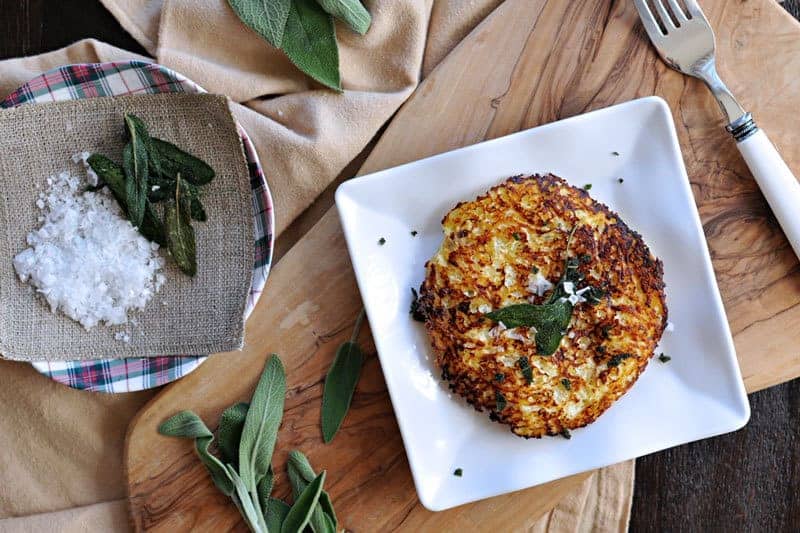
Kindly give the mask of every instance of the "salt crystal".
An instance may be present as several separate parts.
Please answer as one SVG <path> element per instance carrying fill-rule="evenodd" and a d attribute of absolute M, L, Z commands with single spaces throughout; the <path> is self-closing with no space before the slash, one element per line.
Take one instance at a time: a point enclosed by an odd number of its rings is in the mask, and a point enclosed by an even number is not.
<path fill-rule="evenodd" d="M 87 174 L 87 181 L 89 185 L 93 186 L 97 186 L 99 182 L 99 178 L 90 165 L 89 166 L 88 159 L 91 155 L 88 151 L 83 151 L 72 155 L 73 162 L 77 163 L 81 163 L 85 169 Z"/>
<path fill-rule="evenodd" d="M 52 312 L 61 312 L 79 323 L 88 330 L 102 322 L 108 325 L 125 324 L 128 320 L 128 311 L 142 310 L 167 279 L 160 271 L 165 263 L 153 246 L 134 229 L 108 191 L 80 193 L 81 179 L 66 171 L 47 179 L 48 187 L 43 197 L 36 201 L 43 213 L 40 227 L 27 235 L 28 247 L 15 257 L 13 263 L 19 278 L 35 287 L 49 305 Z M 81 161 L 89 153 L 76 154 Z"/>
<path fill-rule="evenodd" d="M 115 334 L 115 339 L 123 342 L 127 344 L 131 342 L 131 337 L 129 333 L 125 332 L 119 332 Z"/>

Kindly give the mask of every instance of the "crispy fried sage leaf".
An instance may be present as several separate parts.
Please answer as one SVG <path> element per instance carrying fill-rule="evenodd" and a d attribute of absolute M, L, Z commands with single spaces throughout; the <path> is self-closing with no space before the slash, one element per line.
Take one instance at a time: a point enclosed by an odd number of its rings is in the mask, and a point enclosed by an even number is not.
<path fill-rule="evenodd" d="M 240 20 L 275 47 L 280 48 L 282 43 L 287 19 L 289 12 L 291 0 L 228 0 L 228 2 Z"/>
<path fill-rule="evenodd" d="M 502 322 L 507 328 L 524 327 L 532 327 L 536 328 L 535 338 L 538 355 L 548 356 L 553 354 L 558 347 L 571 319 L 572 305 L 567 301 L 557 301 L 553 303 L 537 305 L 531 304 L 519 304 L 508 306 L 487 314 L 486 316 L 496 322 Z"/>
<path fill-rule="evenodd" d="M 288 514 L 286 515 L 281 528 L 281 533 L 300 533 L 308 525 L 314 510 L 316 507 L 321 494 L 326 474 L 324 470 L 310 483 L 306 487 L 296 499 Z"/>
<path fill-rule="evenodd" d="M 192 219 L 198 221 L 203 222 L 207 221 L 207 215 L 203 205 L 199 198 L 190 198 L 190 214 Z"/>
<path fill-rule="evenodd" d="M 282 48 L 292 62 L 301 70 L 320 83 L 334 90 L 341 91 L 338 49 L 333 18 L 327 13 L 313 0 L 292 0 L 287 20 L 283 39 Z"/>
<path fill-rule="evenodd" d="M 145 147 L 142 141 L 134 132 L 129 143 L 125 147 L 123 151 L 123 167 L 126 178 L 125 182 L 126 188 L 126 201 L 128 218 L 135 227 L 141 226 L 146 207 L 148 182 L 148 161 Z"/>
<path fill-rule="evenodd" d="M 215 457 L 209 451 L 209 447 L 213 440 L 213 435 L 201 419 L 194 413 L 190 411 L 181 411 L 161 424 L 158 429 L 161 435 L 183 438 L 191 438 L 195 440 L 195 447 L 198 455 L 208 471 L 215 485 L 226 495 L 231 496 L 234 490 L 233 481 L 226 467 Z"/>
<path fill-rule="evenodd" d="M 329 14 L 343 21 L 354 31 L 363 35 L 368 31 L 371 23 L 371 17 L 368 11 L 364 7 L 359 0 L 317 0 L 321 7 Z"/>
<path fill-rule="evenodd" d="M 179 268 L 185 273 L 191 276 L 195 275 L 197 271 L 195 234 L 191 222 L 191 218 L 186 202 L 182 196 L 181 178 L 178 176 L 175 195 L 175 199 L 167 204 L 165 211 L 165 224 L 167 232 L 167 240 L 169 249 Z"/>
<path fill-rule="evenodd" d="M 266 474 L 270 466 L 278 430 L 282 418 L 286 388 L 285 371 L 279 358 L 273 354 L 267 362 L 251 401 L 246 417 L 239 448 L 239 471 L 241 476 L 251 493 L 256 493 L 257 485 Z"/>
<path fill-rule="evenodd" d="M 87 159 L 90 166 L 109 188 L 123 211 L 127 217 L 126 188 L 125 177 L 123 168 L 101 154 L 94 154 Z M 139 227 L 139 232 L 148 239 L 161 245 L 166 245 L 166 236 L 165 229 L 150 201 L 146 202 L 144 217 L 142 223 Z"/>
<path fill-rule="evenodd" d="M 129 113 L 125 115 L 126 126 L 130 132 L 132 127 L 141 139 L 146 149 L 148 160 L 149 171 L 156 175 L 160 175 L 162 171 L 160 161 L 160 156 L 154 145 L 149 133 L 148 128 L 140 118 L 133 114 Z"/>
<path fill-rule="evenodd" d="M 185 180 L 194 185 L 205 185 L 214 179 L 215 173 L 213 169 L 207 163 L 179 148 L 173 144 L 157 138 L 152 138 L 153 146 L 160 156 L 161 172 L 162 177 L 175 180 L 179 173 Z"/>

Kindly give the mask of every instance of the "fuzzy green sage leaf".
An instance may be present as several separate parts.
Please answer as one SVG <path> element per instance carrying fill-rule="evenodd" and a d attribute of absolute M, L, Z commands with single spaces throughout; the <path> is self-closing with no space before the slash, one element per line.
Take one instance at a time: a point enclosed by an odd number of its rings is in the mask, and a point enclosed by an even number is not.
<path fill-rule="evenodd" d="M 290 452 L 287 462 L 287 474 L 292 490 L 293 498 L 298 498 L 308 484 L 316 478 L 316 474 L 306 456 L 301 452 L 296 449 Z M 333 530 L 335 533 L 338 522 L 329 494 L 323 490 L 317 506 L 314 510 L 310 521 L 310 525 L 314 533 L 326 533 L 328 530 L 328 521 L 333 525 Z"/>
<path fill-rule="evenodd" d="M 258 482 L 268 473 L 283 412 L 286 389 L 286 380 L 285 371 L 279 358 L 273 354 L 268 360 L 250 403 L 242 433 L 239 449 L 239 473 L 251 493 L 255 494 Z"/>
<path fill-rule="evenodd" d="M 362 35 L 367 32 L 371 24 L 371 16 L 359 0 L 316 0 L 319 4 L 327 13 L 344 22 L 354 31 Z"/>
<path fill-rule="evenodd" d="M 263 506 L 265 511 L 267 528 L 269 532 L 273 532 L 280 533 L 284 522 L 290 510 L 290 506 L 281 500 L 274 498 L 269 498 L 267 505 Z"/>
<path fill-rule="evenodd" d="M 353 394 L 361 372 L 364 356 L 356 342 L 359 333 L 365 316 L 365 311 L 363 307 L 356 320 L 349 342 L 344 343 L 338 348 L 333 362 L 326 376 L 324 387 L 321 414 L 323 439 L 326 444 L 331 441 L 340 427 L 349 409 Z"/>
<path fill-rule="evenodd" d="M 308 524 L 322 492 L 322 489 L 327 472 L 323 471 L 305 488 L 295 501 L 284 521 L 281 528 L 281 533 L 301 533 Z"/>
<path fill-rule="evenodd" d="M 194 413 L 190 411 L 182 411 L 162 423 L 158 428 L 159 433 L 166 436 L 194 439 L 196 451 L 202 462 L 207 469 L 214 483 L 220 491 L 229 496 L 233 495 L 234 489 L 233 481 L 227 468 L 215 457 L 209 451 L 209 447 L 213 441 L 213 435 L 203 421 Z"/>
<path fill-rule="evenodd" d="M 275 47 L 280 48 L 283 40 L 284 32 L 290 7 L 291 0 L 228 0 L 228 3 L 234 11 L 239 19 Z"/>
<path fill-rule="evenodd" d="M 333 18 L 320 7 L 315 0 L 292 0 L 284 32 L 282 48 L 289 58 L 298 68 L 318 82 L 334 90 L 341 91 L 341 86 L 338 49 Z"/>
<path fill-rule="evenodd" d="M 218 443 L 217 445 L 221 456 L 224 462 L 232 464 L 234 467 L 238 467 L 238 457 L 239 444 L 246 417 L 249 404 L 244 402 L 240 402 L 226 409 L 221 415 L 217 432 Z"/>

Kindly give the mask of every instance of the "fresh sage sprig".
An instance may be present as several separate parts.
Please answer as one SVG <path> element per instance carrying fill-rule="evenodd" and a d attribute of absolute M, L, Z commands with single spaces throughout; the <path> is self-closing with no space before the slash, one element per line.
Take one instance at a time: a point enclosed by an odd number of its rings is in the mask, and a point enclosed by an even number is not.
<path fill-rule="evenodd" d="M 339 347 L 325 380 L 321 412 L 321 423 L 324 442 L 328 443 L 332 440 L 340 427 L 349 409 L 353 394 L 359 378 L 364 357 L 362 352 L 356 341 L 366 312 L 362 309 L 358 316 L 350 340 Z"/>
<path fill-rule="evenodd" d="M 197 453 L 219 490 L 231 498 L 251 531 L 258 533 L 300 533 L 309 525 L 315 533 L 336 533 L 337 522 L 330 498 L 323 488 L 325 472 L 316 475 L 304 455 L 296 450 L 292 452 L 287 466 L 295 504 L 291 506 L 271 496 L 274 476 L 272 470 L 271 461 L 283 412 L 286 389 L 285 371 L 277 355 L 272 355 L 267 362 L 249 404 L 240 402 L 225 410 L 221 415 L 217 432 L 217 445 L 221 458 L 216 457 L 208 450 L 215 436 L 197 415 L 189 411 L 182 411 L 162 423 L 157 430 L 163 435 L 194 439 Z"/>
<path fill-rule="evenodd" d="M 292 490 L 293 498 L 297 498 L 317 476 L 305 455 L 297 449 L 289 453 L 286 467 L 288 477 Z M 309 523 L 314 533 L 335 533 L 338 525 L 337 518 L 330 497 L 326 491 L 322 490 L 317 504 L 313 510 Z"/>
<path fill-rule="evenodd" d="M 370 27 L 371 17 L 359 0 L 228 0 L 229 4 L 242 22 L 252 29 L 273 46 L 281 49 L 298 68 L 320 83 L 334 90 L 341 91 L 338 46 L 333 17 L 342 21 L 359 34 L 364 34 Z"/>
<path fill-rule="evenodd" d="M 215 172 L 207 163 L 166 141 L 151 136 L 145 123 L 135 115 L 128 113 L 124 117 L 128 141 L 123 151 L 123 164 L 120 166 L 101 154 L 94 154 L 88 158 L 89 165 L 109 189 L 132 224 L 148 239 L 162 245 L 167 245 L 176 263 L 184 273 L 194 277 L 197 270 L 195 235 L 191 220 L 205 222 L 208 217 L 201 200 L 202 193 L 200 187 L 207 184 L 215 178 Z M 154 204 L 166 202 L 162 222 Z"/>

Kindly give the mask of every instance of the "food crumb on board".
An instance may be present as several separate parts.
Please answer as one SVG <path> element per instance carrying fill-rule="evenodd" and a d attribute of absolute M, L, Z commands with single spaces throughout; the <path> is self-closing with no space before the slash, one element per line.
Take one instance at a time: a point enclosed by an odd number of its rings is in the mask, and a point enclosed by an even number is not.
<path fill-rule="evenodd" d="M 386 243 L 386 239 L 383 237 L 382 237 L 378 240 L 378 244 L 382 246 L 383 245 Z"/>
<path fill-rule="evenodd" d="M 43 215 L 40 227 L 27 234 L 28 247 L 14 257 L 13 264 L 16 272 L 22 282 L 32 285 L 45 300 L 53 313 L 60 311 L 88 330 L 101 323 L 116 325 L 128 323 L 128 311 L 142 310 L 167 279 L 161 272 L 165 262 L 158 252 L 159 246 L 140 235 L 124 216 L 117 203 L 107 190 L 81 192 L 83 185 L 81 178 L 66 171 L 47 178 L 48 186 L 36 202 Z M 83 161 L 85 152 L 72 158 Z"/>
<path fill-rule="evenodd" d="M 671 357 L 663 353 L 661 353 L 658 358 L 661 363 L 666 363 L 670 361 L 671 359 Z"/>
<path fill-rule="evenodd" d="M 456 468 L 453 473 L 454 476 L 458 477 L 462 477 L 463 475 L 463 470 L 460 468 Z"/>
<path fill-rule="evenodd" d="M 624 181 L 624 179 L 622 178 L 618 178 L 618 181 L 621 185 Z"/>

